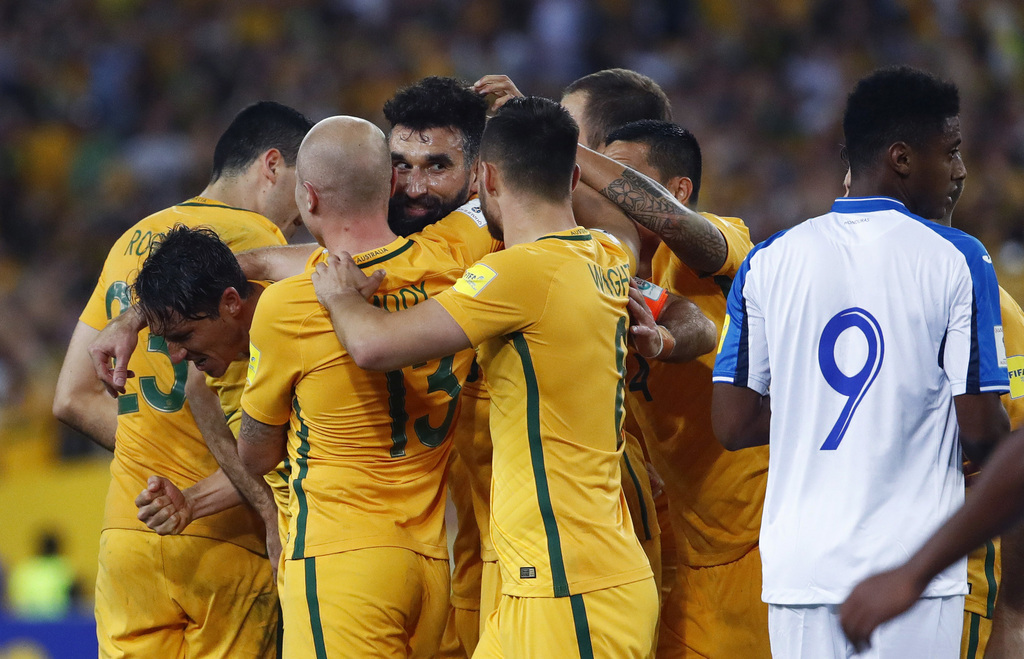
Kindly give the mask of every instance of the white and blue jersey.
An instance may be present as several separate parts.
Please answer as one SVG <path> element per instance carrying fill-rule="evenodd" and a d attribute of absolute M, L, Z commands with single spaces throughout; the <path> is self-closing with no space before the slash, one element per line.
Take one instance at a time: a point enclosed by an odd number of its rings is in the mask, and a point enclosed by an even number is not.
<path fill-rule="evenodd" d="M 770 458 L 760 544 L 763 563 L 763 599 L 771 605 L 840 604 L 861 579 L 904 562 L 963 502 L 964 485 L 953 396 L 1008 391 L 997 282 L 990 258 L 979 241 L 961 231 L 919 218 L 894 198 L 838 198 L 828 214 L 813 218 L 756 246 L 736 276 L 728 300 L 728 315 L 714 371 L 713 381 L 747 387 L 771 398 Z M 966 561 L 961 561 L 937 576 L 923 596 L 938 597 L 966 594 Z"/>

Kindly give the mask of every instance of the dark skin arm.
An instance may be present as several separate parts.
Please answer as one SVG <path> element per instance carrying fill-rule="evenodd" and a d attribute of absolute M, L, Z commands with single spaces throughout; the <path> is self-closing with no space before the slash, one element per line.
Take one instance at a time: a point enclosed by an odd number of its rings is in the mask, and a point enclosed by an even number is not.
<path fill-rule="evenodd" d="M 635 348 L 644 358 L 676 363 L 689 361 L 707 353 L 715 348 L 717 333 L 714 323 L 704 315 L 700 308 L 687 298 L 670 293 L 656 323 L 638 288 L 631 283 L 629 294 L 628 310 L 631 318 L 630 334 Z M 671 335 L 671 341 L 666 341 L 659 334 L 659 325 Z"/>
<path fill-rule="evenodd" d="M 992 631 L 985 655 L 988 659 L 1013 659 L 1024 656 L 1024 524 L 1020 524 L 1002 534 L 1001 541 L 1002 578 L 999 585 L 998 602 L 993 616 Z"/>
<path fill-rule="evenodd" d="M 715 383 L 713 389 L 712 412 L 712 420 L 714 432 L 720 443 L 728 450 L 733 451 L 750 447 L 768 445 L 771 413 L 769 396 L 764 396 L 751 389 L 726 383 Z"/>
<path fill-rule="evenodd" d="M 705 218 L 682 204 L 662 185 L 638 172 L 579 144 L 577 151 L 577 160 L 582 172 L 581 181 L 613 202 L 630 218 L 658 234 L 669 248 L 688 266 L 699 273 L 716 273 L 724 264 L 728 255 L 728 246 L 720 230 Z"/>

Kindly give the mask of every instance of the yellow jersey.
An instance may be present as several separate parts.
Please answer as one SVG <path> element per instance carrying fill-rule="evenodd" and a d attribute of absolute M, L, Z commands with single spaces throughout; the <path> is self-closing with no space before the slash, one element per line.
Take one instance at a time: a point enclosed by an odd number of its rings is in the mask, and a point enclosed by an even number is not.
<path fill-rule="evenodd" d="M 622 490 L 620 469 L 627 317 L 628 281 L 635 267 L 629 254 L 612 237 L 577 227 L 491 254 L 469 268 L 463 278 L 436 298 L 465 332 L 477 351 L 492 400 L 490 423 L 493 449 L 490 532 L 500 565 L 503 594 L 522 597 L 565 597 L 650 578 L 653 574 L 630 522 Z"/>
<path fill-rule="evenodd" d="M 475 359 L 461 393 L 462 401 L 460 415 L 455 425 L 453 444 L 465 467 L 465 478 L 461 486 L 468 488 L 470 494 L 468 498 L 480 537 L 480 558 L 484 561 L 497 561 L 497 556 L 490 538 L 489 521 L 489 505 L 492 451 L 489 422 L 491 400 L 482 371 Z"/>
<path fill-rule="evenodd" d="M 242 410 L 261 423 L 278 426 L 288 424 L 288 457 L 291 465 L 289 534 L 286 557 L 297 559 L 371 547 L 402 547 L 432 558 L 448 557 L 444 525 L 445 491 L 450 432 L 458 410 L 459 394 L 474 355 L 470 351 L 387 373 L 361 370 L 338 342 L 328 315 L 316 298 L 310 275 L 327 254 L 322 248 L 310 256 L 305 273 L 273 284 L 261 296 L 252 322 L 249 371 L 242 397 Z M 415 234 L 353 257 L 359 267 L 388 272 L 371 303 L 390 311 L 407 308 L 451 286 L 469 264 L 496 247 L 481 219 L 457 212 Z"/>
<path fill-rule="evenodd" d="M 708 566 L 729 563 L 741 557 L 758 543 L 768 464 L 768 447 L 759 447 L 736 452 L 726 452 L 714 436 L 711 423 L 712 375 L 716 353 L 712 352 L 686 363 L 649 362 L 632 351 L 630 372 L 636 372 L 628 384 L 629 405 L 641 429 L 652 463 L 665 482 L 680 563 L 692 566 Z M 721 332 L 726 313 L 726 297 L 731 281 L 752 246 L 746 226 L 737 218 L 724 218 L 702 212 L 724 235 L 729 251 L 721 270 L 706 277 L 688 267 L 663 243 L 652 258 L 652 281 L 673 293 L 691 299 Z"/>
<path fill-rule="evenodd" d="M 1000 304 L 1005 348 L 1010 379 L 1010 392 L 1001 396 L 1001 401 L 1008 414 L 1012 431 L 1024 426 L 1024 315 L 1020 307 L 1007 291 L 1000 287 Z M 965 601 L 965 610 L 988 618 L 992 618 L 999 583 L 1001 578 L 1001 566 L 998 537 L 971 553 L 968 560 L 968 575 L 969 591 Z M 966 496 L 970 496 L 969 488 Z"/>
<path fill-rule="evenodd" d="M 214 472 L 219 467 L 195 425 L 185 394 L 187 363 L 172 364 L 164 340 L 145 329 L 139 334 L 139 347 L 132 356 L 131 367 L 137 377 L 127 380 L 126 393 L 118 398 L 118 419 L 114 457 L 111 464 L 112 479 L 105 506 L 104 528 L 149 530 L 137 517 L 135 498 L 145 488 L 149 475 L 163 475 L 183 490 Z M 192 227 L 209 225 L 234 252 L 286 243 L 284 236 L 274 224 L 257 213 L 230 207 L 209 199 L 196 197 L 143 219 L 120 237 L 110 251 L 95 289 L 80 318 L 83 323 L 99 330 L 130 304 L 129 287 L 157 238 L 178 223 Z M 236 507 L 226 511 L 194 521 L 185 529 L 184 534 L 229 541 L 256 552 L 266 552 L 259 519 L 248 507 Z"/>

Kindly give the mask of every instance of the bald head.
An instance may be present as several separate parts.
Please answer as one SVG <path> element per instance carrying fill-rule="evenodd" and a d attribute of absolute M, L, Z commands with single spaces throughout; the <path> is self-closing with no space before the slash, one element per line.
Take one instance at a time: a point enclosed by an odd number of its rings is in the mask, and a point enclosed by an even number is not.
<path fill-rule="evenodd" d="M 326 214 L 342 213 L 346 214 L 385 207 L 390 194 L 391 172 L 390 152 L 384 134 L 372 123 L 355 117 L 336 116 L 322 120 L 311 129 L 300 146 L 296 162 L 296 172 L 300 187 L 307 183 L 314 189 L 322 212 Z"/>

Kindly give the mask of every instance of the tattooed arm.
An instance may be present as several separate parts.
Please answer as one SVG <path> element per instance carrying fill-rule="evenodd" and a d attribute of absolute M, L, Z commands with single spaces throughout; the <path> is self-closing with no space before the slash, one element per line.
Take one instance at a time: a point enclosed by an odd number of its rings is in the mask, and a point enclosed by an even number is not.
<path fill-rule="evenodd" d="M 728 254 L 727 243 L 720 230 L 705 218 L 684 205 L 659 183 L 580 144 L 577 151 L 577 161 L 581 168 L 581 181 L 615 203 L 633 220 L 655 232 L 684 263 L 699 273 L 715 273 L 724 265 Z"/>

